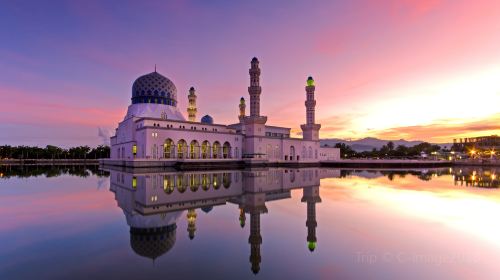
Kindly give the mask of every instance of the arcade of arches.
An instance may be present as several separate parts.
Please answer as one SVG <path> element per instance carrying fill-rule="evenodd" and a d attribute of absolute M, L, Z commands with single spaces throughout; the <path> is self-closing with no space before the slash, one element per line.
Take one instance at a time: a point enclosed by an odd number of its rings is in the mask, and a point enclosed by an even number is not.
<path fill-rule="evenodd" d="M 168 159 L 228 159 L 233 158 L 232 148 L 229 142 L 225 142 L 221 145 L 220 141 L 215 141 L 212 143 L 206 140 L 200 144 L 197 140 L 193 140 L 188 144 L 183 138 L 176 143 L 171 139 L 169 138 L 164 141 L 163 148 L 163 158 Z M 236 148 L 234 152 L 236 158 L 238 152 Z"/>

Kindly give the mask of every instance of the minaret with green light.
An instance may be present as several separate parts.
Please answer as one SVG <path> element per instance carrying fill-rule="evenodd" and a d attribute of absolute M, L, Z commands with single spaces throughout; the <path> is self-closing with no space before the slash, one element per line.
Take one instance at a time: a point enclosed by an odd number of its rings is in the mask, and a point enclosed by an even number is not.
<path fill-rule="evenodd" d="M 314 97 L 315 91 L 315 81 L 310 75 L 305 83 L 307 84 L 305 88 L 306 92 L 306 99 L 305 103 L 306 111 L 306 124 L 300 125 L 303 132 L 303 139 L 308 140 L 319 141 L 319 132 L 321 125 L 315 123 L 315 111 L 316 101 Z"/>
<path fill-rule="evenodd" d="M 315 249 L 317 240 L 316 235 L 317 220 L 316 222 L 316 203 L 320 203 L 321 199 L 319 195 L 319 186 L 312 187 L 308 187 L 303 189 L 303 196 L 300 202 L 307 202 L 307 217 L 306 224 L 308 231 L 307 240 L 308 248 L 312 253 Z"/>
<path fill-rule="evenodd" d="M 240 214 L 239 219 L 241 228 L 244 228 L 245 226 L 246 218 L 244 210 L 241 206 L 240 209 Z"/>
<path fill-rule="evenodd" d="M 188 105 L 187 109 L 188 115 L 188 120 L 192 122 L 195 122 L 196 120 L 197 106 L 196 108 L 196 100 L 197 96 L 196 96 L 194 87 L 191 87 L 189 91 L 188 100 Z"/>

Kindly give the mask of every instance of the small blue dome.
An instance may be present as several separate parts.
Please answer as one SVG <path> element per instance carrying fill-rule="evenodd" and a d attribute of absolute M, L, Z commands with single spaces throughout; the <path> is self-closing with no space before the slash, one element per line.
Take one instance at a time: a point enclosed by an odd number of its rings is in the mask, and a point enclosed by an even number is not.
<path fill-rule="evenodd" d="M 201 123 L 208 124 L 213 124 L 213 119 L 210 115 L 206 115 L 201 118 Z"/>
<path fill-rule="evenodd" d="M 202 207 L 201 210 L 206 213 L 209 213 L 213 208 L 213 206 L 204 206 L 206 207 Z"/>

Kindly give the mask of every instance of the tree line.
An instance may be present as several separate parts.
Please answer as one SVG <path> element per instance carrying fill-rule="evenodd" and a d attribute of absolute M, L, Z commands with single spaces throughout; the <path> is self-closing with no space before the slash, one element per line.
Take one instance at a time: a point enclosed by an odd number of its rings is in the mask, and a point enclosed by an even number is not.
<path fill-rule="evenodd" d="M 0 165 L 0 179 L 7 179 L 11 177 L 16 177 L 23 178 L 43 176 L 48 177 L 55 177 L 68 174 L 67 175 L 83 177 L 93 176 L 102 177 L 109 177 L 109 172 L 105 171 L 99 169 L 99 165 L 95 164 L 87 165 L 40 165 Z"/>
<path fill-rule="evenodd" d="M 340 149 L 342 159 L 343 158 L 410 158 L 419 157 L 422 152 L 428 155 L 430 155 L 441 150 L 441 148 L 439 145 L 435 145 L 425 142 L 409 147 L 402 145 L 398 145 L 397 148 L 391 140 L 385 145 L 384 145 L 379 149 L 374 148 L 370 151 L 357 152 L 348 145 L 344 143 L 336 143 L 334 147 Z"/>
<path fill-rule="evenodd" d="M 33 146 L 13 146 L 5 145 L 0 147 L 0 159 L 88 159 L 109 158 L 110 154 L 110 150 L 109 146 L 100 145 L 96 147 L 92 148 L 88 146 L 80 146 L 68 148 L 67 149 L 51 145 L 48 145 L 44 148 Z"/>

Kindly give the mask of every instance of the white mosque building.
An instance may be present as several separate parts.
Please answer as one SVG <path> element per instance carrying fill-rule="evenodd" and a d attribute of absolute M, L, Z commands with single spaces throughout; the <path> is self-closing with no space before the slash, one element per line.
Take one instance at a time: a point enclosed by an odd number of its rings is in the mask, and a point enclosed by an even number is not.
<path fill-rule="evenodd" d="M 306 123 L 300 126 L 303 132 L 303 138 L 291 138 L 290 128 L 267 125 L 267 117 L 260 114 L 260 97 L 261 93 L 259 60 L 253 57 L 249 71 L 250 83 L 248 90 L 250 97 L 250 115 L 246 115 L 246 103 L 244 98 L 240 98 L 238 123 L 227 125 L 213 123 L 213 119 L 208 115 L 202 117 L 200 122 L 196 120 L 196 91 L 192 86 L 187 97 L 189 101 L 187 110 L 188 118 L 186 119 L 177 106 L 178 99 L 177 90 L 173 82 L 156 71 L 140 77 L 132 84 L 132 101 L 123 120 L 119 124 L 115 135 L 111 137 L 111 158 L 103 161 L 104 164 L 134 167 L 173 166 L 177 164 L 202 164 L 206 163 L 237 164 L 268 164 L 272 165 L 289 164 L 318 164 L 323 161 L 340 159 L 339 149 L 324 147 L 320 147 L 319 136 L 320 124 L 315 123 L 315 83 L 312 77 L 307 78 L 306 93 Z"/>

